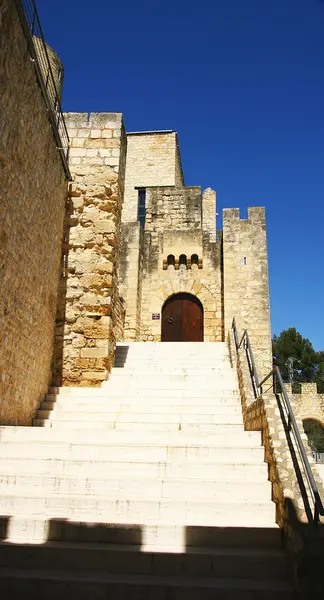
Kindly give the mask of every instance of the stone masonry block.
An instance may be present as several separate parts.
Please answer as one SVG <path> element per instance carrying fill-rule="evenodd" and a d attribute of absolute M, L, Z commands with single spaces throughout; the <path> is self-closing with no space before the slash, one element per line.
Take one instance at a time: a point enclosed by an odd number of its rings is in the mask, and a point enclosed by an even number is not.
<path fill-rule="evenodd" d="M 81 348 L 81 357 L 84 358 L 103 358 L 108 356 L 108 345 L 105 349 L 105 347 L 97 348 L 99 347 L 91 348 Z"/>

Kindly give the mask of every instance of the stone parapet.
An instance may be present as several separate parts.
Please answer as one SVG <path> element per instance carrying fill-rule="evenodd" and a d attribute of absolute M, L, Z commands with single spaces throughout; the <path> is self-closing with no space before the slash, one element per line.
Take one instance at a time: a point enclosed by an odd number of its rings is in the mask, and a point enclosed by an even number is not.
<path fill-rule="evenodd" d="M 288 393 L 296 415 L 298 416 L 301 421 L 311 419 L 318 421 L 324 426 L 324 394 L 317 394 L 317 383 L 301 383 L 300 388 L 300 393 L 292 393 L 291 385 L 286 384 L 286 388 Z"/>
<path fill-rule="evenodd" d="M 239 332 L 248 329 L 252 344 L 260 378 L 266 376 L 272 367 L 272 358 L 270 320 L 270 310 L 268 276 L 268 266 L 265 213 L 264 207 L 248 207 L 248 219 L 240 219 L 239 209 L 224 209 L 223 214 L 223 277 L 225 324 L 225 332 L 229 332 L 234 316 Z"/>

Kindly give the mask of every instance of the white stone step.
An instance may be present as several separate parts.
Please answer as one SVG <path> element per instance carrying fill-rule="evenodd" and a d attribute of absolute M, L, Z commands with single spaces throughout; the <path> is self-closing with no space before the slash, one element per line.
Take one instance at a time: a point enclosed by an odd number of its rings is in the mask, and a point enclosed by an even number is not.
<path fill-rule="evenodd" d="M 142 432 L 143 436 L 148 432 L 150 433 L 159 434 L 163 432 L 170 433 L 174 433 L 180 431 L 185 434 L 192 435 L 200 434 L 205 435 L 212 435 L 217 434 L 221 431 L 229 436 L 234 435 L 239 431 L 243 431 L 243 425 L 238 425 L 226 424 L 218 425 L 207 423 L 181 423 L 181 421 L 170 423 L 166 422 L 162 423 L 154 422 L 135 422 L 131 423 L 106 420 L 94 421 L 89 421 L 85 420 L 76 421 L 72 418 L 67 419 L 64 416 L 52 419 L 33 419 L 33 426 L 38 427 L 60 429 L 72 431 L 87 431 L 92 430 L 112 432 Z"/>
<path fill-rule="evenodd" d="M 42 402 L 40 406 L 40 410 L 62 412 L 86 412 L 105 414 L 109 414 L 118 413 L 122 414 L 135 413 L 138 415 L 150 411 L 151 415 L 158 413 L 163 414 L 166 416 L 171 415 L 207 415 L 211 416 L 238 415 L 242 414 L 241 405 L 239 399 L 228 404 L 223 404 L 205 405 L 201 404 L 191 405 L 171 404 L 168 398 L 168 403 L 162 404 L 152 403 L 149 401 L 140 403 L 137 401 L 133 403 L 124 404 L 122 401 L 118 403 L 112 403 L 108 400 L 97 402 L 91 400 L 85 401 L 68 400 L 57 397 L 57 400 Z"/>
<path fill-rule="evenodd" d="M 223 366 L 226 368 L 231 368 L 231 364 L 228 355 L 206 356 L 184 356 L 180 355 L 172 356 L 174 355 L 166 356 L 151 356 L 137 355 L 132 355 L 122 356 L 116 355 L 115 360 L 115 365 L 121 365 L 121 366 L 130 364 L 135 365 L 140 367 L 141 365 L 150 366 L 154 365 L 156 368 L 165 367 L 177 369 L 190 367 L 191 369 L 210 368 L 218 368 Z"/>
<path fill-rule="evenodd" d="M 105 420 L 106 422 L 123 423 L 140 423 L 179 424 L 180 422 L 184 424 L 209 424 L 217 426 L 226 425 L 243 425 L 243 419 L 242 415 L 236 413 L 232 414 L 218 414 L 220 415 L 198 413 L 189 415 L 178 413 L 162 413 L 154 412 L 150 413 L 126 412 L 105 413 L 105 412 L 92 411 L 90 406 L 88 411 L 76 411 L 66 410 L 62 411 L 50 410 L 38 410 L 37 415 L 37 419 L 44 419 L 59 420 L 61 419 L 75 421 L 94 421 Z"/>
<path fill-rule="evenodd" d="M 129 352 L 120 352 L 117 350 L 115 357 L 115 361 L 121 362 L 121 363 L 129 361 L 139 362 L 140 360 L 148 362 L 149 361 L 157 363 L 159 362 L 169 364 L 170 364 L 172 360 L 174 365 L 190 363 L 194 365 L 198 363 L 206 363 L 211 364 L 229 361 L 229 355 L 228 351 L 215 352 L 195 353 L 192 352 L 182 353 L 171 351 L 169 353 L 139 352 L 127 351 Z"/>
<path fill-rule="evenodd" d="M 230 396 L 234 390 L 237 394 L 238 388 L 233 384 L 227 383 L 214 385 L 208 381 L 201 384 L 196 381 L 189 385 L 188 382 L 182 381 L 175 382 L 166 380 L 155 386 L 151 380 L 139 380 L 135 382 L 128 381 L 126 377 L 119 381 L 113 380 L 109 381 L 107 387 L 107 391 L 110 396 L 134 396 L 132 397 L 145 396 L 148 392 L 152 398 L 167 394 L 171 397 L 175 398 L 182 394 L 185 396 L 191 394 L 191 396 L 212 397 L 216 397 L 219 395 L 226 395 Z"/>
<path fill-rule="evenodd" d="M 148 478 L 114 477 L 109 476 L 109 465 L 106 475 L 81 477 L 80 476 L 10 475 L 0 477 L 0 488 L 1 494 L 8 495 L 12 494 L 24 497 L 25 493 L 30 494 L 59 495 L 80 494 L 86 497 L 92 496 L 95 501 L 98 496 L 119 499 L 154 499 L 161 502 L 165 499 L 176 500 L 197 501 L 201 499 L 212 502 L 226 502 L 228 498 L 235 498 L 235 502 L 267 502 L 271 497 L 271 482 L 265 481 L 250 482 L 247 486 L 243 480 L 206 480 L 166 478 Z"/>
<path fill-rule="evenodd" d="M 270 501 L 248 501 L 232 498 L 230 503 L 227 498 L 224 502 L 207 500 L 176 500 L 164 499 L 160 500 L 140 498 L 108 498 L 104 496 L 88 496 L 72 494 L 66 496 L 42 494 L 37 496 L 29 491 L 27 496 L 26 490 L 23 496 L 14 493 L 0 495 L 0 513 L 6 515 L 45 516 L 49 518 L 62 518 L 87 521 L 97 521 L 135 524 L 139 522 L 173 524 L 215 526 L 227 527 L 232 526 L 257 527 L 273 526 L 275 519 L 275 504 Z"/>
<path fill-rule="evenodd" d="M 242 448 L 261 447 L 261 436 L 260 432 L 254 431 L 245 431 L 238 426 L 237 431 L 229 437 L 225 432 L 210 433 L 192 432 L 187 434 L 183 431 L 167 432 L 169 431 L 157 432 L 117 431 L 101 432 L 95 429 L 87 432 L 82 432 L 82 435 L 75 432 L 70 434 L 68 439 L 65 434 L 58 431 L 50 433 L 42 427 L 0 427 L 0 433 L 1 439 L 0 450 L 5 447 L 6 443 L 14 443 L 18 442 L 22 443 L 29 441 L 36 443 L 42 442 L 45 445 L 57 441 L 65 441 L 69 444 L 76 443 L 107 445 L 129 444 L 140 445 L 161 445 L 165 447 L 172 446 L 181 447 L 185 446 L 200 447 L 198 446 L 219 447 L 224 449 L 238 447 Z"/>
<path fill-rule="evenodd" d="M 179 365 L 185 365 L 189 363 L 194 366 L 198 363 L 206 363 L 212 365 L 220 363 L 230 363 L 229 354 L 228 352 L 208 353 L 201 354 L 193 353 L 183 353 L 185 354 L 170 352 L 168 354 L 146 353 L 125 352 L 123 353 L 117 352 L 115 356 L 115 361 L 117 362 L 124 363 L 128 361 L 141 362 L 139 361 L 148 362 L 171 364 L 172 360 L 175 367 Z"/>
<path fill-rule="evenodd" d="M 35 474 L 83 476 L 95 476 L 109 473 L 110 477 L 156 477 L 210 479 L 214 476 L 214 480 L 237 480 L 241 479 L 245 481 L 268 481 L 268 467 L 266 463 L 260 461 L 258 455 L 254 463 L 226 462 L 226 456 L 220 457 L 225 462 L 203 462 L 198 459 L 194 462 L 182 461 L 170 461 L 160 462 L 152 460 L 148 456 L 146 461 L 116 461 L 59 459 L 55 458 L 49 459 L 39 457 L 32 459 L 22 457 L 18 458 L 2 458 L 0 465 L 0 478 L 9 475 L 25 473 L 26 474 Z"/>
<path fill-rule="evenodd" d="M 113 366 L 109 379 L 116 375 L 121 376 L 126 376 L 134 375 L 144 377 L 148 375 L 152 376 L 156 375 L 160 377 L 183 376 L 190 378 L 197 376 L 199 378 L 206 377 L 210 379 L 232 377 L 236 376 L 235 372 L 227 364 L 221 365 L 217 368 L 205 368 L 203 367 L 191 369 L 186 367 L 180 368 L 172 368 L 172 366 L 161 366 L 163 365 L 154 366 L 150 364 L 146 365 L 141 365 L 138 367 L 126 363 L 124 367 L 118 366 Z"/>
<path fill-rule="evenodd" d="M 293 592 L 290 586 L 283 581 L 250 578 L 215 578 L 166 576 L 110 574 L 97 573 L 84 571 L 80 573 L 53 570 L 19 569 L 1 568 L 0 573 L 0 591 L 5 598 L 21 597 L 28 589 L 29 597 L 38 600 L 51 597 L 58 597 L 64 600 L 77 600 L 88 598 L 95 600 L 100 600 L 104 598 L 112 598 L 116 600 L 132 599 L 151 600 L 185 600 L 240 600 L 252 598 L 256 600 L 271 600 L 275 597 L 279 600 L 292 600 Z"/>
<path fill-rule="evenodd" d="M 241 406 L 241 403 L 238 392 L 231 391 L 226 394 L 218 394 L 201 396 L 195 395 L 189 396 L 188 391 L 175 393 L 170 390 L 160 394 L 160 390 L 145 390 L 141 392 L 141 396 L 137 393 L 126 395 L 122 393 L 116 394 L 108 393 L 107 388 L 105 392 L 95 395 L 81 394 L 83 395 L 61 393 L 56 395 L 50 393 L 46 397 L 46 401 L 64 403 L 72 406 L 87 406 L 91 403 L 97 406 L 123 405 L 125 408 L 135 406 L 141 407 L 142 406 L 149 407 L 152 405 L 157 405 L 169 407 L 173 405 L 177 406 L 188 407 L 200 405 L 203 408 L 207 406 L 213 406 L 215 407 L 223 405 Z"/>
<path fill-rule="evenodd" d="M 199 376 L 204 373 L 210 377 L 233 374 L 233 370 L 228 361 L 214 361 L 210 363 L 206 363 L 206 361 L 202 361 L 197 364 L 192 363 L 187 361 L 179 364 L 175 367 L 174 364 L 164 361 L 155 362 L 151 361 L 140 361 L 129 360 L 125 361 L 115 361 L 113 368 L 112 373 L 130 372 L 137 373 L 154 373 L 167 374 L 172 371 L 175 374 L 188 374 L 197 373 Z"/>
<path fill-rule="evenodd" d="M 147 398 L 156 399 L 161 397 L 173 399 L 188 399 L 188 405 L 193 399 L 202 398 L 208 398 L 214 401 L 221 397 L 225 397 L 226 401 L 232 396 L 238 398 L 238 390 L 235 386 L 221 387 L 216 386 L 204 387 L 194 387 L 190 388 L 183 384 L 173 385 L 170 383 L 169 385 L 165 384 L 158 388 L 152 387 L 152 383 L 147 382 L 147 388 L 145 383 L 140 387 L 119 383 L 118 385 L 107 382 L 107 387 L 104 388 L 106 397 L 117 398 L 122 397 L 127 398 Z"/>
<path fill-rule="evenodd" d="M 181 355 L 187 351 L 194 351 L 201 352 L 214 350 L 215 351 L 226 350 L 228 347 L 226 342 L 162 342 L 147 342 L 127 341 L 117 342 L 116 348 L 120 350 L 127 348 L 131 350 L 136 350 L 137 353 L 141 350 L 153 350 L 156 352 L 167 352 L 171 349 L 177 349 L 178 353 L 181 348 Z"/>
<path fill-rule="evenodd" d="M 143 372 L 130 369 L 125 369 L 121 368 L 113 371 L 109 377 L 109 384 L 114 381 L 118 381 L 121 379 L 131 380 L 133 383 L 142 382 L 143 380 L 158 386 L 161 383 L 170 382 L 179 383 L 186 382 L 191 384 L 195 382 L 201 386 L 216 384 L 220 387 L 225 384 L 233 384 L 237 382 L 237 377 L 235 372 L 226 372 L 214 373 L 210 371 L 206 373 L 203 371 L 187 371 L 183 370 L 178 372 L 160 372 L 152 370 L 143 371 Z"/>
<path fill-rule="evenodd" d="M 106 573 L 129 573 L 160 575 L 172 574 L 177 575 L 213 577 L 253 577 L 257 572 L 259 579 L 270 578 L 275 571 L 277 580 L 287 576 L 287 559 L 284 553 L 278 549 L 257 547 L 245 548 L 239 546 L 229 547 L 208 547 L 186 548 L 184 552 L 177 552 L 177 547 L 170 547 L 167 553 L 165 547 L 152 546 L 150 550 L 141 551 L 141 543 L 139 538 L 139 544 L 98 544 L 64 542 L 49 542 L 45 545 L 29 545 L 18 549 L 9 544 L 0 543 L 0 567 L 33 569 L 36 564 L 39 569 L 59 569 L 80 571 L 85 570 L 97 572 L 102 571 Z"/>
<path fill-rule="evenodd" d="M 23 455 L 27 458 L 36 458 L 40 455 L 45 458 L 54 459 L 92 460 L 131 461 L 145 460 L 149 456 L 153 461 L 165 462 L 169 460 L 182 460 L 191 462 L 196 460 L 206 462 L 220 463 L 234 461 L 243 462 L 254 465 L 256 461 L 264 462 L 264 448 L 260 446 L 239 446 L 235 447 L 231 446 L 226 447 L 220 446 L 184 445 L 174 446 L 147 444 L 137 445 L 129 443 L 109 444 L 95 443 L 95 441 L 87 443 L 76 443 L 70 444 L 54 440 L 43 443 L 28 441 L 0 444 L 0 458 L 18 458 Z M 66 437 L 66 430 L 54 429 L 42 429 L 46 433 L 50 430 L 57 437 Z M 69 437 L 78 432 L 71 430 Z"/>
<path fill-rule="evenodd" d="M 140 547 L 142 551 L 148 551 L 153 548 L 166 549 L 167 552 L 171 547 L 173 552 L 181 552 L 195 548 L 205 547 L 214 548 L 221 546 L 225 548 L 252 546 L 258 548 L 277 549 L 281 548 L 281 531 L 277 525 L 264 522 L 262 527 L 231 526 L 226 527 L 192 526 L 179 524 L 171 525 L 156 523 L 152 524 L 139 522 L 134 524 L 108 523 L 94 520 L 90 521 L 59 519 L 50 519 L 39 516 L 13 515 L 4 523 L 4 539 L 13 542 L 41 543 L 45 541 L 56 541 L 117 544 L 121 545 L 130 544 Z"/>

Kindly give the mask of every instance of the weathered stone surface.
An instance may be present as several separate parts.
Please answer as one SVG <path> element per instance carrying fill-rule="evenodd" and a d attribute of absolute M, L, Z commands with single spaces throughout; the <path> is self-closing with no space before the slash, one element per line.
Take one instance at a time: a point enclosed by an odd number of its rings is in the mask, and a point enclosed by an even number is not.
<path fill-rule="evenodd" d="M 183 185 L 183 178 L 180 154 L 178 148 L 178 141 L 176 132 L 151 132 L 153 133 L 127 134 L 127 155 L 125 189 L 125 203 L 123 211 L 123 222 L 133 222 L 137 220 L 137 206 L 138 198 L 137 187 L 146 187 L 159 185 L 166 186 Z"/>
<path fill-rule="evenodd" d="M 76 164 L 72 160 L 71 169 L 74 180 L 70 190 L 70 209 L 65 221 L 65 253 L 62 264 L 62 278 L 67 267 L 67 275 L 64 279 L 65 285 L 60 288 L 63 302 L 59 303 L 57 318 L 57 337 L 55 362 L 54 383 L 66 385 L 97 385 L 106 378 L 113 361 L 115 338 L 115 329 L 119 316 L 112 308 L 118 304 L 118 276 L 121 211 L 123 202 L 126 144 L 126 138 L 121 113 L 92 113 L 84 117 L 70 113 L 65 116 L 72 140 L 71 156 L 81 160 Z M 71 332 L 64 337 L 65 342 L 62 348 L 60 329 L 60 324 L 65 318 L 64 312 L 68 315 L 68 320 L 71 325 Z M 81 121 L 82 127 L 69 128 Z M 106 157 L 111 157 L 110 163 L 106 162 Z M 106 340 L 105 345 L 97 346 L 98 341 L 103 344 Z M 76 355 L 75 348 L 80 349 Z"/>
<path fill-rule="evenodd" d="M 249 207 L 248 212 L 248 219 L 240 219 L 239 209 L 225 209 L 223 213 L 223 253 L 225 332 L 230 331 L 233 317 L 235 317 L 238 329 L 242 331 L 247 328 L 251 339 L 259 375 L 261 379 L 269 373 L 272 367 L 272 355 L 271 342 L 267 247 L 265 213 L 263 207 Z"/>
<path fill-rule="evenodd" d="M 48 118 L 47 112 L 17 13 L 14 1 L 2 0 L 0 12 L 1 31 L 0 40 L 0 220 L 0 263 L 1 267 L 0 322 L 0 424 L 29 424 L 50 382 L 50 374 L 63 222 L 67 192 L 67 180 Z"/>

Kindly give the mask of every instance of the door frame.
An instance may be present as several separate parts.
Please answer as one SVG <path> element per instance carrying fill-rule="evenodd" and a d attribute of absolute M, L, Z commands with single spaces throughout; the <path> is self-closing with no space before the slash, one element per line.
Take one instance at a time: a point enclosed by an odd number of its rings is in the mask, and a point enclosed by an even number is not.
<path fill-rule="evenodd" d="M 180 291 L 170 295 L 164 302 L 161 309 L 161 343 L 163 340 L 163 313 L 166 305 L 170 303 L 177 298 L 182 296 L 184 300 L 185 299 L 191 300 L 193 302 L 200 308 L 202 320 L 202 339 L 196 343 L 200 343 L 204 341 L 204 308 L 202 303 L 198 297 L 193 294 L 189 292 L 184 291 Z"/>

